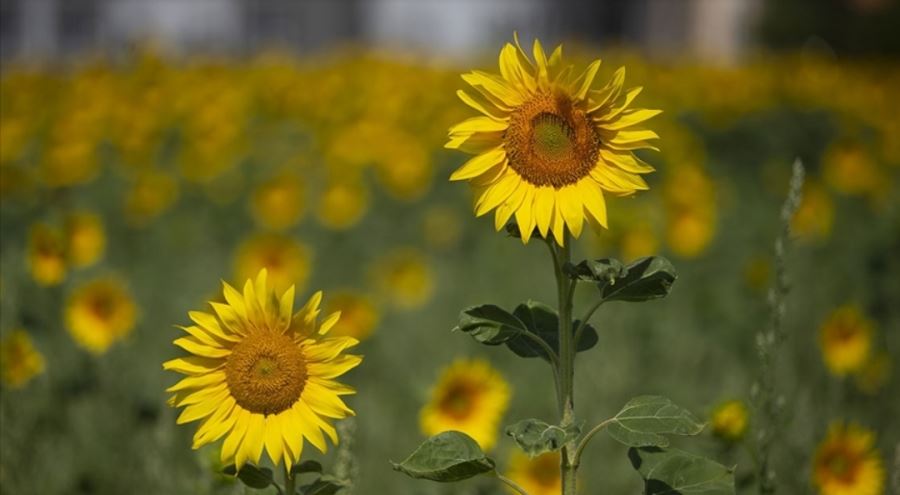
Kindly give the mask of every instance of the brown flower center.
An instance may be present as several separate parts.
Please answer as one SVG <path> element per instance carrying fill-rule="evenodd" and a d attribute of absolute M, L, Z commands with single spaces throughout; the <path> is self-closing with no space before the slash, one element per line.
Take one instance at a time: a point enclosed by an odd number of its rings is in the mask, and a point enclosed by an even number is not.
<path fill-rule="evenodd" d="M 269 414 L 276 414 L 289 408 L 299 399 L 304 389 L 308 377 L 305 357 L 300 348 L 286 335 L 266 330 L 257 330 L 249 335 L 241 342 L 234 347 L 226 363 L 226 381 L 232 395 L 240 406 L 254 413 Z"/>
<path fill-rule="evenodd" d="M 460 420 L 466 419 L 472 412 L 478 391 L 475 385 L 470 383 L 461 381 L 457 383 L 453 383 L 443 394 L 438 402 L 438 408 L 445 414 L 455 419 Z"/>
<path fill-rule="evenodd" d="M 536 186 L 552 186 L 557 188 L 576 183 L 590 172 L 596 164 L 600 142 L 589 117 L 583 109 L 577 107 L 567 95 L 557 92 L 542 92 L 534 95 L 511 114 L 509 126 L 504 135 L 504 143 L 510 166 L 525 180 Z"/>

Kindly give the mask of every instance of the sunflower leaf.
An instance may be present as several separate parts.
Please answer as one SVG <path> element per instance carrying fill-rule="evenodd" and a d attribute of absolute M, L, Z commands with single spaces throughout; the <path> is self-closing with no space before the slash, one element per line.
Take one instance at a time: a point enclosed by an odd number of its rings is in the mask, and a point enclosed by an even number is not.
<path fill-rule="evenodd" d="M 566 265 L 565 272 L 574 280 L 592 282 L 596 284 L 604 301 L 619 301 L 638 302 L 665 297 L 669 292 L 677 276 L 674 266 L 665 258 L 657 256 L 641 258 L 627 266 L 614 259 L 607 259 L 585 260 L 575 265 Z"/>
<path fill-rule="evenodd" d="M 734 495 L 734 470 L 706 458 L 675 449 L 661 449 L 657 447 L 632 448 L 628 452 L 629 461 L 645 481 L 645 495 Z"/>
<path fill-rule="evenodd" d="M 566 428 L 556 425 L 552 425 L 537 419 L 525 419 L 507 427 L 505 431 L 508 436 L 512 437 L 518 446 L 531 457 L 535 457 L 544 453 L 560 450 L 565 444 L 577 438 L 580 433 L 580 428 L 574 424 Z"/>
<path fill-rule="evenodd" d="M 326 475 L 309 484 L 300 487 L 300 493 L 303 495 L 333 495 L 337 493 L 341 490 L 346 487 L 346 483 L 331 476 Z"/>
<path fill-rule="evenodd" d="M 323 467 L 318 461 L 312 460 L 307 460 L 293 466 L 292 465 L 291 472 L 294 476 L 295 475 L 310 473 L 317 473 L 321 474 L 323 471 Z"/>
<path fill-rule="evenodd" d="M 526 331 L 525 325 L 515 316 L 495 305 L 487 304 L 468 308 L 460 312 L 459 325 L 453 330 L 465 332 L 479 342 L 488 345 L 500 345 Z"/>
<path fill-rule="evenodd" d="M 687 410 L 676 405 L 669 399 L 659 396 L 639 396 L 630 400 L 616 416 L 611 419 L 606 431 L 616 440 L 630 447 L 645 447 L 649 446 L 662 447 L 668 446 L 669 440 L 662 434 L 685 435 L 694 435 L 699 434 L 705 426 L 696 417 Z"/>
<path fill-rule="evenodd" d="M 542 303 L 534 301 L 530 301 L 518 305 L 512 314 L 525 325 L 525 330 L 544 341 L 555 353 L 559 354 L 559 319 L 556 310 Z M 506 341 L 507 346 L 518 356 L 527 358 L 534 357 L 540 357 L 545 360 L 550 360 L 544 347 L 527 336 L 520 335 Z M 576 346 L 577 353 L 591 349 L 598 341 L 596 330 L 590 325 L 586 325 L 579 341 Z M 577 320 L 572 325 L 573 332 L 581 322 Z"/>
<path fill-rule="evenodd" d="M 493 471 L 495 466 L 494 461 L 485 455 L 475 440 L 463 433 L 456 431 L 447 431 L 431 437 L 423 443 L 405 460 L 400 463 L 392 463 L 393 469 L 416 479 L 425 479 L 441 482 L 452 482 L 467 479 L 477 475 Z"/>
<path fill-rule="evenodd" d="M 262 468 L 249 464 L 245 464 L 238 472 L 233 464 L 225 467 L 223 472 L 228 475 L 232 476 L 236 475 L 241 482 L 248 487 L 258 489 L 266 488 L 274 483 L 273 472 L 267 468 Z"/>
<path fill-rule="evenodd" d="M 603 259 L 589 260 L 582 261 L 576 265 L 568 264 L 563 268 L 571 279 L 597 283 L 601 290 L 608 285 L 615 284 L 617 279 L 625 277 L 628 272 L 625 266 L 619 260 L 608 258 Z"/>

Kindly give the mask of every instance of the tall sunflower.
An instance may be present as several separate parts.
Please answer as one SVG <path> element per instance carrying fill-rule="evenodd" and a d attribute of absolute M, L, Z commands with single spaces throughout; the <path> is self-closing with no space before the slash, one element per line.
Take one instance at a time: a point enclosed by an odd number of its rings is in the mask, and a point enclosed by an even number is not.
<path fill-rule="evenodd" d="M 548 58 L 538 40 L 533 43 L 533 61 L 528 58 L 515 36 L 515 45 L 507 43 L 501 51 L 499 59 L 500 76 L 475 70 L 461 76 L 476 92 L 457 91 L 458 97 L 483 115 L 466 119 L 450 129 L 447 147 L 476 155 L 451 175 L 451 181 L 469 180 L 475 191 L 475 213 L 479 217 L 495 209 L 495 228 L 499 231 L 514 214 L 524 243 L 529 240 L 535 228 L 546 238 L 549 232 L 561 246 L 567 229 L 575 238 L 581 234 L 585 218 L 606 228 L 608 216 L 603 192 L 623 196 L 649 188 L 640 175 L 655 170 L 632 153 L 638 148 L 657 149 L 648 142 L 658 138 L 656 132 L 636 127 L 662 111 L 628 108 L 643 88 L 637 87 L 623 92 L 625 69 L 620 67 L 609 82 L 600 89 L 592 89 L 601 61 L 595 60 L 578 76 L 573 76 L 572 67 L 562 64 L 562 47 L 558 46 Z"/>
<path fill-rule="evenodd" d="M 330 421 L 353 415 L 340 396 L 355 393 L 354 389 L 333 380 L 361 363 L 361 356 L 342 354 L 346 349 L 357 344 L 358 340 L 348 337 L 324 337 L 341 316 L 339 312 L 328 315 L 320 324 L 317 320 L 323 293 L 316 292 L 299 312 L 293 314 L 294 286 L 289 287 L 280 297 L 268 287 L 266 270 L 261 270 L 255 280 L 247 280 L 242 293 L 223 282 L 225 303 L 210 302 L 214 314 L 196 311 L 188 314 L 195 324 L 181 328 L 189 334 L 173 342 L 191 355 L 165 362 L 162 368 L 189 375 L 167 390 L 172 393 L 169 405 L 184 408 L 177 420 L 179 424 L 202 421 L 192 440 L 195 449 L 224 437 L 220 455 L 223 463 L 236 465 L 238 469 L 247 462 L 258 463 L 264 447 L 273 463 L 291 466 L 300 458 L 305 440 L 324 453 L 327 449 L 325 435 L 337 444 L 338 436 Z"/>
<path fill-rule="evenodd" d="M 444 370 L 441 377 L 432 390 L 430 402 L 420 411 L 420 423 L 423 433 L 430 436 L 449 430 L 461 431 L 471 437 L 485 450 L 491 449 L 495 443 L 499 424 L 507 408 L 511 393 L 509 386 L 500 373 L 493 369 L 486 360 L 457 360 Z"/>
<path fill-rule="evenodd" d="M 818 448 L 813 464 L 813 481 L 821 495 L 880 495 L 884 492 L 885 474 L 882 459 L 874 447 L 875 437 L 873 432 L 859 426 L 837 422 L 831 425 L 828 435 Z"/>

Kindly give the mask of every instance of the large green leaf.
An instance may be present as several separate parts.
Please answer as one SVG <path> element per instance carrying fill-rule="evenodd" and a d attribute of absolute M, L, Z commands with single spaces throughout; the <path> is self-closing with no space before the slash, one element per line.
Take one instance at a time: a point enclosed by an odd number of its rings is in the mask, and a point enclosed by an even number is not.
<path fill-rule="evenodd" d="M 418 447 L 407 459 L 400 463 L 392 463 L 394 469 L 414 478 L 443 482 L 451 482 L 466 479 L 484 473 L 493 471 L 495 466 L 494 461 L 486 457 L 475 440 L 462 432 L 454 431 L 447 431 L 431 437 Z"/>
<path fill-rule="evenodd" d="M 506 428 L 506 434 L 513 438 L 519 447 L 530 456 L 534 457 L 544 453 L 559 450 L 568 442 L 577 438 L 581 430 L 575 425 L 566 428 L 556 425 L 552 425 L 537 419 L 524 419 Z"/>
<path fill-rule="evenodd" d="M 524 324 L 513 315 L 496 305 L 486 304 L 465 309 L 460 313 L 459 324 L 453 331 L 461 331 L 471 336 L 476 340 L 487 345 L 500 345 L 526 331 Z"/>
<path fill-rule="evenodd" d="M 224 473 L 228 475 L 237 475 L 243 484 L 250 488 L 261 489 L 265 488 L 274 483 L 272 470 L 266 468 L 262 468 L 249 464 L 245 464 L 240 470 L 236 472 L 235 465 L 230 465 L 224 468 Z"/>
<path fill-rule="evenodd" d="M 709 459 L 675 449 L 664 450 L 656 447 L 630 448 L 628 454 L 633 467 L 640 473 L 645 483 L 645 495 L 734 495 L 734 469 L 726 467 Z"/>
<path fill-rule="evenodd" d="M 603 259 L 585 260 L 576 265 L 568 265 L 565 267 L 566 271 L 571 278 L 578 280 L 592 282 L 596 283 L 601 290 L 608 285 L 615 284 L 617 280 L 626 276 L 628 271 L 624 265 L 618 260 L 609 258 Z"/>
<path fill-rule="evenodd" d="M 662 434 L 687 435 L 695 435 L 701 432 L 704 426 L 693 414 L 664 397 L 658 396 L 640 396 L 630 400 L 616 416 L 610 420 L 607 431 L 613 438 L 626 445 L 633 447 L 643 447 L 650 446 L 663 447 L 668 446 L 669 440 Z"/>
<path fill-rule="evenodd" d="M 300 487 L 300 493 L 303 495 L 334 495 L 347 486 L 346 483 L 331 476 L 326 475 L 309 484 Z"/>
<path fill-rule="evenodd" d="M 658 256 L 653 256 L 640 259 L 627 266 L 625 276 L 616 278 L 614 283 L 600 284 L 601 293 L 604 300 L 609 301 L 623 301 L 638 302 L 665 297 L 669 292 L 677 276 L 674 266 L 666 259 Z"/>
<path fill-rule="evenodd" d="M 517 306 L 512 315 L 523 323 L 526 331 L 544 341 L 555 353 L 559 354 L 559 318 L 556 310 L 542 303 L 534 301 L 528 301 Z M 539 357 L 549 361 L 549 357 L 544 348 L 530 338 L 521 335 L 510 339 L 505 343 L 516 354 L 522 357 Z M 576 347 L 577 353 L 588 350 L 598 343 L 598 337 L 595 329 L 589 323 L 582 332 L 582 336 Z M 580 323 L 576 320 L 572 325 L 573 333 Z"/>

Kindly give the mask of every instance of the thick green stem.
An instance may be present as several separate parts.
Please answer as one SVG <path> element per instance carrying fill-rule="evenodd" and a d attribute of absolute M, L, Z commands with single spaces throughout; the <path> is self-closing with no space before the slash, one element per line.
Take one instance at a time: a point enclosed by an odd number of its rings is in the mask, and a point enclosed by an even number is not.
<path fill-rule="evenodd" d="M 563 242 L 564 246 L 551 248 L 554 253 L 554 265 L 558 291 L 559 313 L 559 330 L 558 403 L 561 420 L 560 426 L 567 428 L 575 423 L 574 410 L 574 369 L 575 349 L 572 330 L 572 310 L 573 284 L 564 271 L 564 267 L 570 260 L 570 248 L 571 238 L 566 234 Z M 575 452 L 577 448 L 575 440 L 565 445 L 561 453 L 562 495 L 574 495 L 576 487 L 576 477 Z"/>
<path fill-rule="evenodd" d="M 291 470 L 291 466 L 285 464 L 284 481 L 284 495 L 295 495 L 296 491 L 295 478 Z"/>

